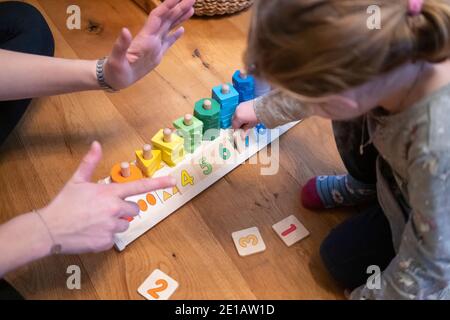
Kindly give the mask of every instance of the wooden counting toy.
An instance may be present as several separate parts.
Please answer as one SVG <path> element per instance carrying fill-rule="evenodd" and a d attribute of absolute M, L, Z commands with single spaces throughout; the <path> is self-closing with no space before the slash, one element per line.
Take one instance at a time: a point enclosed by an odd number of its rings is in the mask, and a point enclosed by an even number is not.
<path fill-rule="evenodd" d="M 197 118 L 190 114 L 186 114 L 183 118 L 179 118 L 173 122 L 174 127 L 178 129 L 176 133 L 184 139 L 184 145 L 185 151 L 189 153 L 193 153 L 201 144 L 203 135 L 203 123 Z"/>
<path fill-rule="evenodd" d="M 143 283 L 138 289 L 138 293 L 140 294 L 148 300 L 168 300 L 173 293 L 175 292 L 179 285 L 176 281 L 160 270 L 156 269 Z"/>
<path fill-rule="evenodd" d="M 285 244 L 289 247 L 293 245 L 303 239 L 309 236 L 309 232 L 300 222 L 293 214 L 287 218 L 274 225 L 273 224 L 273 229 Z"/>
<path fill-rule="evenodd" d="M 182 161 L 185 155 L 184 143 L 184 139 L 173 133 L 171 129 L 167 128 L 165 129 L 161 129 L 152 139 L 153 146 L 157 149 L 161 151 L 162 155 L 162 160 L 168 165 L 172 167 L 176 166 L 180 162 Z"/>
<path fill-rule="evenodd" d="M 248 134 L 247 136 L 243 130 L 236 130 L 233 134 L 234 145 L 239 153 L 243 153 L 245 150 L 245 149 L 249 147 L 249 144 L 250 138 Z"/>
<path fill-rule="evenodd" d="M 251 228 L 232 233 L 233 240 L 239 255 L 243 257 L 265 251 L 266 247 L 258 228 L 256 227 Z"/>
<path fill-rule="evenodd" d="M 224 84 L 214 87 L 212 90 L 212 98 L 218 101 L 220 105 L 220 127 L 224 129 L 231 127 L 232 118 L 239 103 L 239 94 L 234 87 L 230 84 Z"/>
<path fill-rule="evenodd" d="M 162 157 L 160 150 L 153 150 L 151 145 L 148 144 L 144 145 L 142 150 L 138 150 L 135 152 L 136 156 L 136 165 L 142 172 L 146 177 L 152 177 L 156 171 L 160 169 L 161 165 Z"/>
<path fill-rule="evenodd" d="M 234 74 L 232 78 L 233 84 L 236 90 L 238 91 L 239 95 L 239 101 L 240 103 L 254 99 L 255 95 L 255 81 L 253 77 L 253 76 L 247 74 L 247 72 L 238 70 Z"/>
<path fill-rule="evenodd" d="M 147 144 L 135 152 L 136 164 L 127 162 L 115 164 L 111 170 L 110 177 L 100 180 L 99 183 L 124 183 L 138 180 L 144 177 L 154 177 L 171 176 L 176 179 L 176 186 L 162 190 L 131 196 L 124 200 L 136 203 L 141 211 L 136 219 L 129 218 L 130 225 L 127 230 L 114 236 L 115 247 L 120 251 L 124 250 L 128 245 L 169 216 L 178 209 L 261 150 L 299 122 L 291 123 L 276 129 L 270 130 L 259 124 L 255 130 L 248 131 L 245 136 L 239 131 L 235 132 L 229 129 L 236 108 L 240 101 L 250 99 L 252 86 L 256 86 L 254 77 L 242 71 L 237 71 L 233 76 L 233 85 L 228 83 L 212 88 L 212 98 L 201 99 L 195 103 L 193 115 L 189 113 L 173 122 L 175 131 L 169 128 L 159 130 L 151 140 L 152 145 Z M 257 227 L 233 233 L 233 238 L 240 255 L 244 256 L 264 251 L 266 247 Z M 159 271 L 152 279 L 148 279 L 138 291 L 148 299 L 167 299 L 173 292 L 170 288 L 178 286 Z M 288 224 L 278 224 L 273 227 L 288 245 L 304 234 L 301 224 L 290 219 Z"/>
<path fill-rule="evenodd" d="M 140 169 L 134 165 L 127 162 L 123 162 L 117 164 L 112 167 L 110 174 L 111 180 L 116 183 L 125 183 L 134 181 L 139 180 L 143 178 L 143 175 Z"/>
<path fill-rule="evenodd" d="M 210 141 L 214 140 L 219 136 L 220 122 L 220 104 L 216 100 L 212 99 L 201 99 L 195 103 L 194 112 L 194 116 L 203 123 L 203 141 Z"/>

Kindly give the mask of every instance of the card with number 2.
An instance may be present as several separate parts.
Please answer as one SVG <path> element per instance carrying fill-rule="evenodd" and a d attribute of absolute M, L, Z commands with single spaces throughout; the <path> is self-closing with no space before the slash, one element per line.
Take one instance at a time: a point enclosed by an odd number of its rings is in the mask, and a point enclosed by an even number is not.
<path fill-rule="evenodd" d="M 148 300 L 168 300 L 178 287 L 178 283 L 173 279 L 157 268 L 143 283 L 138 289 L 138 293 L 140 294 Z"/>

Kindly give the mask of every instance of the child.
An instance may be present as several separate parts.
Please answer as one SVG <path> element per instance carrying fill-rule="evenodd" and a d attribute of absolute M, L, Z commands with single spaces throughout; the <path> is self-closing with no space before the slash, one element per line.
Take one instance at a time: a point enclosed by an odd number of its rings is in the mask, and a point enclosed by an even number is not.
<path fill-rule="evenodd" d="M 319 209 L 366 204 L 368 209 L 334 229 L 321 245 L 321 256 L 325 265 L 333 277 L 348 289 L 352 289 L 351 299 L 450 299 L 450 62 L 450 0 L 273 0 L 256 2 L 246 59 L 256 76 L 265 78 L 278 88 L 266 97 L 240 105 L 233 121 L 234 128 L 249 128 L 260 122 L 271 128 L 292 121 L 315 115 L 332 119 L 337 145 L 349 173 L 344 176 L 324 176 L 311 179 L 302 189 L 302 203 L 306 208 Z M 367 25 L 371 5 L 377 5 L 381 13 L 381 29 L 370 30 Z M 374 265 L 382 270 L 380 288 L 367 287 L 368 268 Z"/>
<path fill-rule="evenodd" d="M 166 51 L 182 36 L 184 29 L 178 26 L 192 16 L 194 0 L 166 0 L 152 12 L 140 32 L 133 38 L 128 29 L 123 29 L 108 58 L 92 61 L 53 58 L 54 42 L 49 28 L 41 14 L 33 6 L 19 2 L 0 2 L 0 144 L 4 141 L 28 107 L 31 98 L 87 90 L 119 90 L 130 86 L 153 70 L 160 62 Z M 0 278 L 8 272 L 27 263 L 51 254 L 63 253 L 68 254 L 103 251 L 112 248 L 114 234 L 126 231 L 130 224 L 124 217 L 137 216 L 139 209 L 136 204 L 124 200 L 129 196 L 173 186 L 175 182 L 173 178 L 146 179 L 128 184 L 99 185 L 90 181 L 93 173 L 102 156 L 100 144 L 94 142 L 78 169 L 59 194 L 45 208 L 21 215 L 0 226 Z M 20 298 L 5 281 L 0 280 L 0 298 Z"/>

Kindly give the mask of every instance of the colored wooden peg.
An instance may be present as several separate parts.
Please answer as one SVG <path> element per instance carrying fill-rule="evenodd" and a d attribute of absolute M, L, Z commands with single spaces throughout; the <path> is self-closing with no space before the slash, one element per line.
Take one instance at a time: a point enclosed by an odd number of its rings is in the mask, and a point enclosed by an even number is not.
<path fill-rule="evenodd" d="M 218 101 L 220 105 L 220 127 L 225 129 L 226 128 L 231 127 L 232 118 L 239 103 L 240 97 L 239 92 L 229 83 L 217 86 L 212 89 L 212 98 Z"/>
<path fill-rule="evenodd" d="M 141 150 L 136 150 L 135 155 L 136 153 L 136 165 L 142 172 L 146 177 L 152 177 L 156 171 L 160 169 L 162 159 L 162 155 L 160 150 L 153 150 L 152 145 L 146 143 Z"/>
<path fill-rule="evenodd" d="M 238 91 L 239 95 L 239 102 L 243 102 L 251 100 L 254 98 L 255 90 L 254 77 L 250 75 L 245 71 L 237 70 L 233 75 L 232 80 L 234 88 Z"/>
<path fill-rule="evenodd" d="M 143 178 L 143 175 L 140 169 L 134 165 L 132 165 L 127 162 L 123 162 L 115 165 L 113 167 L 110 174 L 112 181 L 116 183 L 125 183 L 134 181 L 139 180 Z"/>
<path fill-rule="evenodd" d="M 172 125 L 177 129 L 176 134 L 184 139 L 184 147 L 185 151 L 189 153 L 193 153 L 201 144 L 202 139 L 203 135 L 203 122 L 198 119 L 191 114 L 186 114 L 185 116 L 175 120 Z"/>
<path fill-rule="evenodd" d="M 151 139 L 154 148 L 160 150 L 162 155 L 162 160 L 167 164 L 172 167 L 179 163 L 184 158 L 185 154 L 184 143 L 184 139 L 176 134 L 173 134 L 171 129 L 162 129 Z"/>
<path fill-rule="evenodd" d="M 213 135 L 209 134 L 208 136 L 207 132 L 211 130 L 218 131 L 220 128 L 220 105 L 217 100 L 209 98 L 205 98 L 200 100 L 195 103 L 194 111 L 194 115 L 196 119 L 200 120 L 203 124 L 203 140 L 207 140 L 210 141 L 215 139 L 218 136 L 215 132 Z M 211 136 L 211 139 L 207 138 Z M 218 89 L 220 92 L 220 87 Z"/>

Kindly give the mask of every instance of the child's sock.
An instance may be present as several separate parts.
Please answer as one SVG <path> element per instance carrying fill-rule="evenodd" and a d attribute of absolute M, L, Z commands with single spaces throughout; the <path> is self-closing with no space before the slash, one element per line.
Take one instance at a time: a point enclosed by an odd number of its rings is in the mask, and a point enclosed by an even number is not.
<path fill-rule="evenodd" d="M 349 175 L 344 175 L 342 176 L 321 176 L 311 179 L 303 188 L 301 194 L 303 206 L 310 209 L 326 209 L 344 206 L 352 206 L 365 203 L 376 198 L 376 185 L 363 183 L 353 178 Z"/>

